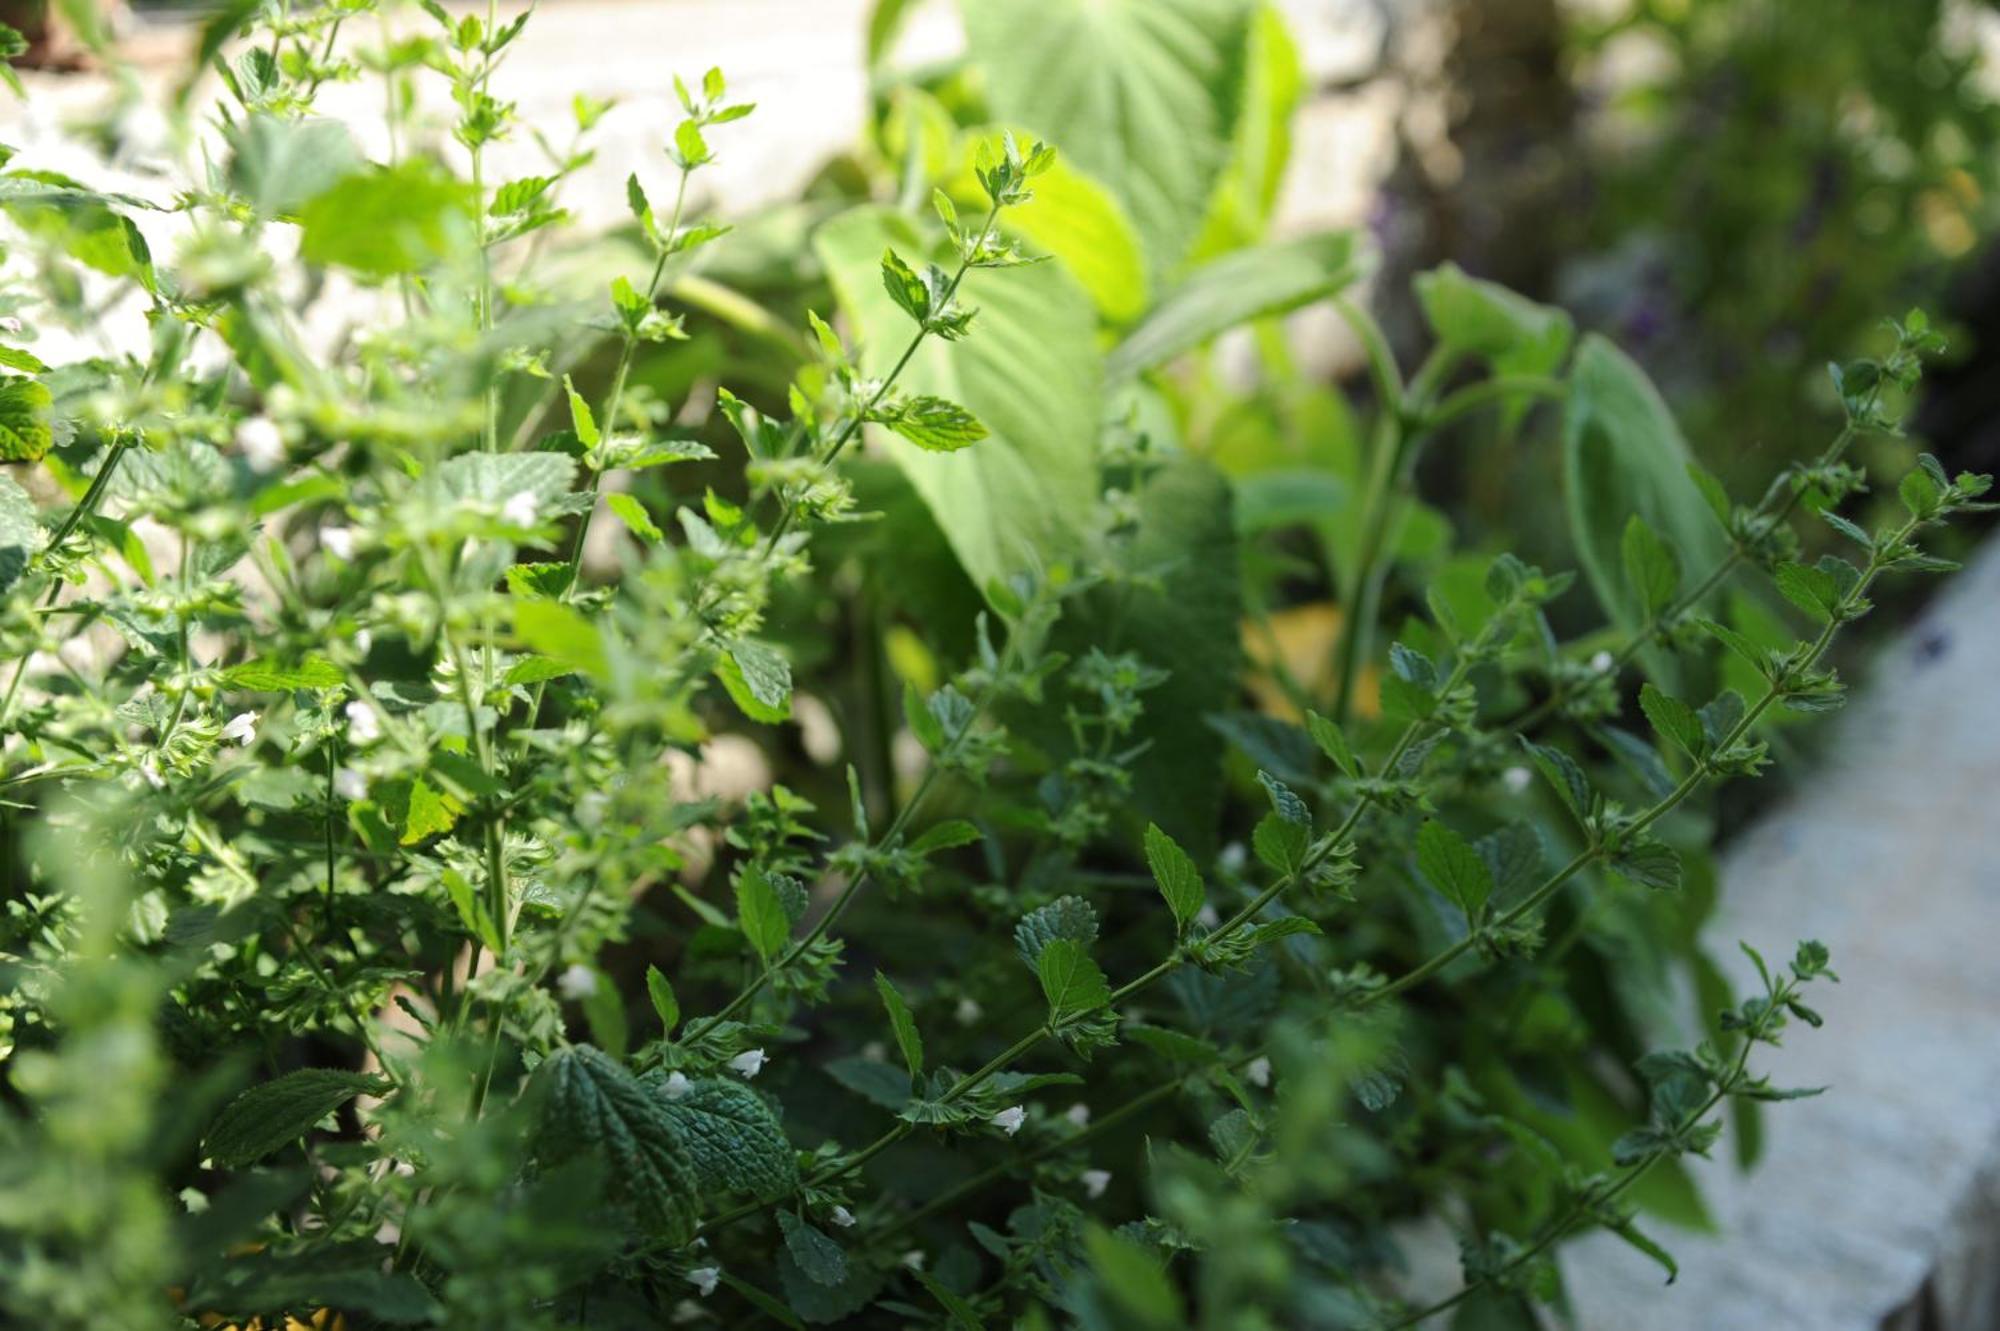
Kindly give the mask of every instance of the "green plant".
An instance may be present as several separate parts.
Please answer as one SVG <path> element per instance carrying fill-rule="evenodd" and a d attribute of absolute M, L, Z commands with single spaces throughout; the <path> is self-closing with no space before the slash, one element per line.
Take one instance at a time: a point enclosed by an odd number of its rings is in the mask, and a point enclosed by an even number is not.
<path fill-rule="evenodd" d="M 579 97 L 575 139 L 534 176 L 496 179 L 489 148 L 518 132 L 489 82 L 525 24 L 429 8 L 420 34 L 341 45 L 361 6 L 221 12 L 202 48 L 223 84 L 203 169 L 159 205 L 30 168 L 0 173 L 19 256 L 3 292 L 24 333 L 0 351 L 0 448 L 61 488 L 49 505 L 1 481 L 5 766 L 10 836 L 0 1302 L 24 1323 L 135 1326 L 340 1316 L 349 1325 L 629 1326 L 688 1321 L 1396 1327 L 1463 1304 L 1506 1326 L 1560 1295 L 1548 1249 L 1594 1223 L 1669 1261 L 1636 1219 L 1700 1214 L 1683 1158 L 1709 1148 L 1726 1105 L 1747 1154 L 1772 1088 L 1750 1064 L 1831 972 L 1813 943 L 1739 1002 L 1696 936 L 1713 894 L 1698 793 L 1766 765 L 1765 722 L 1840 701 L 1827 650 L 1884 572 L 1941 568 L 1916 542 L 1987 489 L 1926 462 L 1900 481 L 1904 517 L 1868 533 L 1837 512 L 1865 481 L 1844 455 L 1857 434 L 1887 431 L 1937 337 L 1912 314 L 1886 356 L 1837 371 L 1846 419 L 1831 448 L 1745 509 L 1680 461 L 1671 419 L 1631 362 L 1560 315 L 1446 269 L 1420 286 L 1439 349 L 1406 380 L 1352 289 L 1366 262 L 1344 235 L 1265 244 L 1271 125 L 1283 126 L 1285 35 L 1268 10 L 1218 0 L 1075 7 L 1069 79 L 1200 95 L 1199 151 L 1077 99 L 1077 123 L 1032 124 L 1092 170 L 997 124 L 1044 115 L 981 19 L 993 104 L 891 93 L 875 147 L 903 206 L 848 200 L 816 225 L 809 278 L 753 300 L 728 281 L 726 226 L 691 219 L 689 185 L 745 113 L 716 71 L 680 93 L 665 179 L 632 179 L 627 237 L 589 239 L 560 203 L 607 106 Z M 1579 560 L 1611 627 L 1558 644 L 1543 612 L 1574 583 L 1495 550 L 1461 550 L 1414 492 L 1418 456 L 1474 411 L 1528 430 L 1559 400 Z M 1365 456 L 1331 392 L 1273 369 L 1244 414 L 1273 432 L 1226 436 L 1202 351 L 1225 332 L 1331 297 L 1369 346 L 1376 414 Z M 1303 564 L 1348 606 L 1326 695 L 1286 678 L 1283 708 L 1241 709 L 1239 638 Z M 1447 1209 L 1466 1217 L 1466 1287 L 1428 1307 L 1394 1288 L 1395 1222 Z M 371 163 L 314 97 L 365 70 L 388 86 L 391 159 Z M 1750 569 L 1813 625 L 1806 639 L 1719 596 Z M 1861 562 L 1793 560 L 1801 512 L 1858 545 Z M 694 354 L 743 368 L 741 396 L 679 369 Z M 451 93 L 441 133 L 411 113 L 425 79 Z M 157 262 L 139 219 L 174 222 L 173 263 Z M 76 329 L 111 333 L 102 355 L 48 351 Z M 600 508 L 622 533 L 611 560 L 587 559 Z M 1685 973 L 1704 1013 L 1692 1031 L 1667 994 Z M 1617 725 L 1634 699 L 1660 745 Z M 610 273 L 576 282 L 558 252 Z"/>

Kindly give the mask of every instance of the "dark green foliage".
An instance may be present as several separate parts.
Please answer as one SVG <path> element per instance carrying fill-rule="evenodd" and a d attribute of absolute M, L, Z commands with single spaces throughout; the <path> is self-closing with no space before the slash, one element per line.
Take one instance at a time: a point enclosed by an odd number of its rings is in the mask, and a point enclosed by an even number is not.
<path fill-rule="evenodd" d="M 251 1164 L 296 1141 L 328 1115 L 360 1094 L 382 1094 L 392 1086 L 385 1079 L 334 1069 L 302 1068 L 247 1090 L 230 1102 L 210 1127 L 203 1141 L 204 1152 L 219 1166 L 227 1168 Z"/>
<path fill-rule="evenodd" d="M 609 1197 L 627 1207 L 644 1231 L 678 1245 L 690 1237 L 697 1219 L 698 1177 L 692 1143 L 701 1142 L 708 1173 L 719 1179 L 727 1177 L 714 1149 L 718 1144 L 707 1115 L 695 1114 L 676 1120 L 657 1091 L 646 1088 L 626 1068 L 593 1046 L 579 1044 L 552 1054 L 537 1072 L 543 1098 L 535 1155 L 546 1164 L 558 1164 L 584 1153 L 602 1160 Z"/>
<path fill-rule="evenodd" d="M 495 77 L 533 28 L 433 4 L 385 40 L 362 1 L 219 13 L 201 41 L 202 149 L 153 206 L 45 173 L 0 169 L 11 345 L 0 348 L 0 449 L 37 476 L 0 482 L 0 726 L 14 850 L 0 930 L 9 983 L 0 999 L 0 1307 L 11 1325 L 141 1328 L 170 1321 L 615 1328 L 676 1323 L 1407 1327 L 1445 1311 L 1520 1322 L 1564 1301 L 1554 1247 L 1596 1225 L 1674 1270 L 1655 1223 L 1703 1220 L 1696 1169 L 1726 1111 L 1753 1156 L 1763 1106 L 1799 1096 L 1750 1067 L 1833 974 L 1816 944 L 1738 995 L 1703 933 L 1718 891 L 1700 809 L 1713 787 L 1769 765 L 1769 727 L 1842 701 L 1834 644 L 1892 573 L 1944 571 L 1934 533 L 1984 504 L 1985 482 L 1922 457 L 1906 477 L 1872 476 L 1848 454 L 1893 431 L 1938 333 L 1912 314 L 1879 359 L 1843 359 L 1826 402 L 1834 443 L 1745 503 L 1686 461 L 1674 417 L 1635 363 L 1565 314 L 1446 266 L 1414 282 L 1430 350 L 1407 367 L 1355 291 L 1373 258 L 1359 235 L 1269 235 L 1305 73 L 1277 9 L 1247 0 L 966 0 L 967 61 L 901 71 L 892 44 L 908 6 L 875 8 L 867 135 L 793 204 L 722 222 L 691 214 L 747 113 L 719 71 L 670 80 L 681 110 L 609 219 L 570 212 L 610 104 L 586 91 L 563 127 L 519 124 Z M 1482 529 L 1439 474 L 1474 452 L 1522 469 L 1558 456 L 1584 594 L 1504 547 L 1570 562 L 1551 532 Z M 1367 356 L 1366 385 L 1319 382 L 1278 317 L 1328 301 Z M 1459 1291 L 1405 1289 L 1401 1234 L 1445 1215 L 1465 1237 Z M 376 80 L 395 145 L 316 113 L 323 84 Z M 534 141 L 532 173 L 501 179 L 495 145 Z M 171 207 L 172 250 L 147 248 L 152 208 Z M 1802 549 L 1803 508 L 1845 559 Z M 1700 1038 L 1641 1057 L 1661 1030 Z"/>

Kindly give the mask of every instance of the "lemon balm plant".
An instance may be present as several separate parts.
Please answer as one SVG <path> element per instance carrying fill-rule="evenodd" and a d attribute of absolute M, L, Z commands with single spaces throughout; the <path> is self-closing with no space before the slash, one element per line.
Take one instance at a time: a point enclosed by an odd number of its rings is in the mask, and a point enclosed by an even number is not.
<path fill-rule="evenodd" d="M 1937 569 L 1920 536 L 1979 503 L 1986 482 L 1925 465 L 1899 481 L 1901 516 L 1866 529 L 1839 512 L 1867 481 L 1846 459 L 1857 435 L 1887 430 L 1937 338 L 1917 315 L 1835 376 L 1843 422 L 1824 455 L 1741 507 L 1694 473 L 1630 363 L 1551 312 L 1449 269 L 1422 279 L 1437 350 L 1405 379 L 1351 288 L 1363 264 L 1346 236 L 1255 244 L 1262 171 L 1222 84 L 1281 89 L 1282 28 L 1254 5 L 1174 0 L 1175 43 L 1139 4 L 1105 6 L 1133 68 L 1194 98 L 1178 148 L 1083 115 L 1047 147 L 989 20 L 969 25 L 989 104 L 897 91 L 872 148 L 885 187 L 818 217 L 802 286 L 759 308 L 729 284 L 731 234 L 697 210 L 701 175 L 746 113 L 718 71 L 683 84 L 655 171 L 633 175 L 621 241 L 564 204 L 610 106 L 580 95 L 567 136 L 517 123 L 493 76 L 531 38 L 525 19 L 426 8 L 380 28 L 369 5 L 226 7 L 199 52 L 218 99 L 187 126 L 189 169 L 155 194 L 107 191 L 25 160 L 0 173 L 10 237 L 0 413 L 8 865 L 0 1295 L 11 1317 L 48 1326 L 824 1324 L 1401 1327 L 1465 1309 L 1507 1326 L 1562 1298 L 1549 1252 L 1584 1226 L 1606 1226 L 1670 1263 L 1639 1219 L 1688 1206 L 1683 1161 L 1714 1143 L 1718 1113 L 1787 1097 L 1754 1064 L 1832 971 L 1811 942 L 1739 998 L 1696 950 L 1666 961 L 1611 946 L 1635 923 L 1700 920 L 1704 789 L 1763 769 L 1773 719 L 1838 704 L 1828 650 L 1885 574 Z M 1329 295 L 1363 337 L 1373 392 L 1365 467 L 1292 474 L 1307 503 L 1272 504 L 1272 469 L 1217 441 L 1199 354 L 1223 331 Z M 1550 622 L 1576 581 L 1487 548 L 1423 557 L 1417 462 L 1475 418 L 1535 426 L 1560 402 L 1579 561 L 1612 626 L 1561 644 Z M 1329 652 L 1336 687 L 1247 720 L 1237 711 L 1239 619 L 1310 548 L 1352 612 Z M 1394 1280 L 1402 1221 L 1437 1213 L 1463 1229 L 1464 1285 L 1410 1292 Z M 323 86 L 370 78 L 386 89 L 387 153 L 315 110 Z M 1706 1021 L 1676 1046 L 1633 994 L 1690 967 Z M 1720 592 L 1758 576 L 1805 632 L 1723 611 Z M 1855 550 L 1800 563 L 1793 521 L 1813 514 Z M 1308 433 L 1312 387 L 1274 389 Z M 534 175 L 499 169 L 526 140 L 546 158 Z M 1580 1078 L 1609 1064 L 1632 1070 L 1615 1092 Z M 678 374 L 688 355 L 742 375 Z"/>

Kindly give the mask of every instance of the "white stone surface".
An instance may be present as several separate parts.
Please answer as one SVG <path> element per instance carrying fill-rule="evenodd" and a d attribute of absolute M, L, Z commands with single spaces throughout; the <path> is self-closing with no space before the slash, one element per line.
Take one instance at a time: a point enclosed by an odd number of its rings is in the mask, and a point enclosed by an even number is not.
<path fill-rule="evenodd" d="M 1868 667 L 1866 683 L 1802 791 L 1746 835 L 1725 863 L 1726 895 L 1709 935 L 1719 954 L 1745 939 L 1775 960 L 1803 936 L 1827 942 L 1843 984 L 1816 988 L 1810 1002 L 1827 1018 L 1824 1030 L 1797 1029 L 1761 1062 L 1781 1085 L 1828 1085 L 1824 1097 L 1771 1107 L 1765 1160 L 1747 1177 L 1732 1167 L 1726 1142 L 1698 1173 L 1723 1232 L 1713 1237 L 1660 1233 L 1682 1263 L 1681 1281 L 1662 1290 L 1657 1267 L 1613 1238 L 1597 1234 L 1566 1249 L 1581 1327 L 1639 1331 L 1873 1331 L 1917 1291 L 1942 1255 L 1948 1259 L 1945 1300 L 1969 1311 L 2000 1291 L 1993 1232 L 2000 1210 L 2000 970 L 2000 678 L 2000 549 L 1991 544 L 1914 626 Z M 1967 1316 L 1942 1323 L 1946 1331 L 1985 1331 L 1997 1323 Z"/>

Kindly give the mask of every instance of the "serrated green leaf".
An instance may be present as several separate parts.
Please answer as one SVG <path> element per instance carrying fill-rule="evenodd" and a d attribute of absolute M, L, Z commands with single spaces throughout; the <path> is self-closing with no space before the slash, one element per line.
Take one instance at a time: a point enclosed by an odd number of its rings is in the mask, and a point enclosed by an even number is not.
<path fill-rule="evenodd" d="M 912 1078 L 921 1078 L 924 1068 L 924 1052 L 921 1036 L 906 1002 L 885 975 L 878 971 L 875 977 L 875 985 L 890 1019 L 893 1033 Z"/>
<path fill-rule="evenodd" d="M 42 536 L 33 499 L 10 477 L 0 474 L 0 594 L 13 585 L 26 570 L 31 559 L 41 545 Z"/>
<path fill-rule="evenodd" d="M 53 399 L 47 387 L 35 380 L 9 378 L 0 382 L 0 462 L 37 461 L 47 453 L 54 441 L 49 417 Z"/>
<path fill-rule="evenodd" d="M 1065 939 L 1087 946 L 1096 939 L 1098 930 L 1097 914 L 1088 902 L 1077 896 L 1063 896 L 1029 913 L 1016 925 L 1015 938 L 1018 953 L 1030 967 L 1036 967 L 1043 948 L 1052 940 Z"/>
<path fill-rule="evenodd" d="M 755 864 L 745 866 L 737 876 L 735 887 L 739 925 L 756 954 L 768 965 L 783 952 L 788 943 L 792 922 L 770 877 Z"/>
<path fill-rule="evenodd" d="M 663 1026 L 663 1033 L 670 1036 L 679 1021 L 680 1009 L 676 994 L 670 982 L 657 966 L 649 964 L 645 976 L 649 999 Z"/>
<path fill-rule="evenodd" d="M 297 1070 L 247 1089 L 228 1104 L 217 1117 L 204 1138 L 203 1151 L 218 1167 L 237 1168 L 248 1165 L 299 1139 L 327 1115 L 360 1094 L 382 1095 L 393 1085 L 383 1078 L 345 1070 L 309 1068 Z"/>
<path fill-rule="evenodd" d="M 417 272 L 472 246 L 479 200 L 468 185 L 451 177 L 428 158 L 414 155 L 392 167 L 352 173 L 305 202 L 300 208 L 301 254 L 309 263 L 342 266 L 376 280 Z"/>
<path fill-rule="evenodd" d="M 516 634 L 529 649 L 567 668 L 603 678 L 609 671 L 608 657 L 601 631 L 596 624 L 568 605 L 552 600 L 516 601 L 513 611 Z"/>
<path fill-rule="evenodd" d="M 717 663 L 716 673 L 733 701 L 752 720 L 773 725 L 789 718 L 792 688 L 789 662 L 775 650 L 749 639 L 740 639 L 733 644 Z"/>
<path fill-rule="evenodd" d="M 1637 606 L 1643 610 L 1649 620 L 1673 604 L 1678 595 L 1681 574 L 1678 559 L 1640 515 L 1635 514 L 1627 521 L 1621 544 L 1623 562 L 1628 586 Z"/>
<path fill-rule="evenodd" d="M 1663 842 L 1647 839 L 1625 849 L 1610 859 L 1610 866 L 1621 875 L 1644 886 L 1662 890 L 1676 889 L 1681 885 L 1682 867 L 1679 856 Z"/>
<path fill-rule="evenodd" d="M 1470 842 L 1440 820 L 1429 820 L 1420 828 L 1416 841 L 1418 867 L 1425 877 L 1440 893 L 1460 907 L 1468 919 L 1476 919 L 1493 893 L 1495 884 L 1489 867 Z"/>
<path fill-rule="evenodd" d="M 1307 710 L 1307 729 L 1322 752 L 1332 761 L 1342 774 L 1352 779 L 1358 779 L 1362 774 L 1360 765 L 1344 733 L 1336 723 L 1314 711 Z"/>
<path fill-rule="evenodd" d="M 668 1073 L 652 1072 L 644 1080 L 645 1088 L 679 1147 L 702 1197 L 712 1201 L 733 1193 L 767 1200 L 784 1196 L 797 1186 L 798 1177 L 794 1150 L 770 1104 L 753 1089 L 739 1082 L 720 1079 L 695 1080 L 675 1093 L 668 1092 Z"/>
<path fill-rule="evenodd" d="M 1259 860 L 1275 872 L 1289 874 L 1297 871 L 1303 864 L 1310 836 L 1306 828 L 1275 811 L 1262 817 L 1253 831 L 1253 848 Z"/>
<path fill-rule="evenodd" d="M 1175 919 L 1178 928 L 1184 930 L 1200 911 L 1205 900 L 1201 874 L 1193 859 L 1169 836 L 1155 824 L 1149 824 L 1144 839 L 1145 856 L 1152 874 Z"/>
<path fill-rule="evenodd" d="M 449 459 L 438 467 L 438 480 L 447 497 L 499 508 L 521 493 L 531 494 L 542 509 L 554 505 L 572 491 L 577 465 L 574 459 L 564 453 L 542 451 L 515 453 L 464 453 Z"/>
<path fill-rule="evenodd" d="M 345 676 L 339 667 L 324 657 L 310 656 L 292 665 L 274 658 L 262 657 L 228 668 L 221 676 L 226 687 L 254 692 L 284 692 L 296 689 L 322 689 L 340 687 L 345 681 Z"/>
<path fill-rule="evenodd" d="M 828 1287 L 839 1287 L 848 1275 L 846 1258 L 839 1246 L 820 1230 L 788 1211 L 780 1210 L 777 1217 L 787 1251 L 802 1273 L 816 1284 Z"/>
<path fill-rule="evenodd" d="M 926 855 L 939 851 L 976 843 L 982 840 L 982 834 L 976 825 L 964 819 L 952 819 L 935 824 L 909 844 L 908 849 L 913 854 Z"/>
<path fill-rule="evenodd" d="M 462 803 L 448 794 L 437 791 L 419 777 L 410 786 L 403 830 L 398 843 L 405 846 L 414 845 L 430 837 L 450 831 L 463 808 Z"/>
<path fill-rule="evenodd" d="M 882 421 L 904 438 L 929 452 L 939 453 L 952 452 L 965 448 L 987 437 L 986 427 L 970 412 L 957 404 L 936 396 L 926 394 L 912 397 Z"/>
<path fill-rule="evenodd" d="M 556 1050 L 536 1069 L 535 1077 L 545 1088 L 535 1153 L 545 1165 L 564 1162 L 586 1153 L 599 1155 L 605 1166 L 609 1199 L 629 1209 L 645 1230 L 678 1245 L 693 1235 L 700 1189 L 683 1137 L 670 1120 L 660 1097 L 643 1085 L 623 1066 L 592 1045 L 575 1045 Z"/>
<path fill-rule="evenodd" d="M 607 507 L 634 536 L 648 544 L 656 544 L 665 538 L 660 528 L 653 523 L 642 502 L 632 495 L 624 492 L 613 492 L 604 496 Z"/>
<path fill-rule="evenodd" d="M 1839 607 L 1841 595 L 1833 577 L 1821 568 L 1788 561 L 1778 565 L 1774 572 L 1774 580 L 1779 591 L 1786 599 L 1820 623 L 1830 622 Z"/>
<path fill-rule="evenodd" d="M 1069 938 L 1057 938 L 1049 941 L 1041 950 L 1037 959 L 1037 974 L 1053 1017 L 1060 1017 L 1090 1009 L 1108 1001 L 1111 992 L 1102 971 L 1088 953 L 1085 944 Z"/>
<path fill-rule="evenodd" d="M 565 374 L 563 383 L 573 431 L 586 449 L 595 448 L 601 441 L 601 434 L 588 403 L 576 390 L 570 377 Z"/>
<path fill-rule="evenodd" d="M 1642 710 L 1656 731 L 1698 761 L 1708 745 L 1700 715 L 1688 704 L 1665 693 L 1648 682 L 1642 685 L 1639 702 Z"/>
<path fill-rule="evenodd" d="M 1521 742 L 1532 762 L 1580 823 L 1587 823 L 1595 801 L 1594 793 L 1588 779 L 1578 764 L 1563 751 L 1522 737 Z"/>

